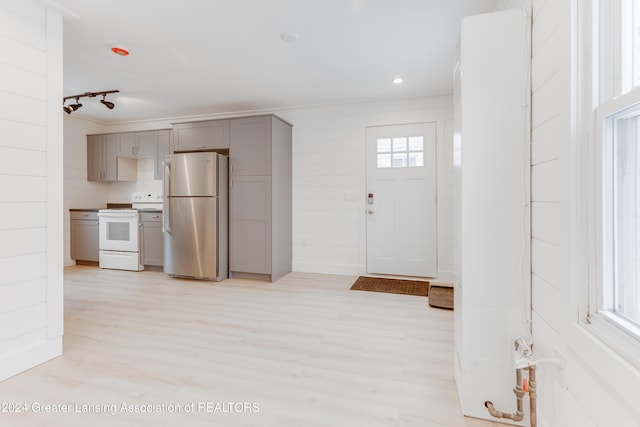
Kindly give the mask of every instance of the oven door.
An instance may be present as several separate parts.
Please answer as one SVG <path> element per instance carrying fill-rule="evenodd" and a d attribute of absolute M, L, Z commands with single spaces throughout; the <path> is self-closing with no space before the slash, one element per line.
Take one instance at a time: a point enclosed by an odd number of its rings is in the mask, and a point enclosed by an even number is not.
<path fill-rule="evenodd" d="M 139 252 L 139 228 L 138 213 L 129 211 L 117 212 L 99 212 L 99 249 L 107 251 Z"/>

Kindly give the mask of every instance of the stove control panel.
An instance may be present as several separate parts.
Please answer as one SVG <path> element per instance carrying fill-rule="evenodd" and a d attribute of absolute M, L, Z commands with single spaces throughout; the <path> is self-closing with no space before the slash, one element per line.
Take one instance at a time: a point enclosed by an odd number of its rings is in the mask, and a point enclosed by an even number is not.
<path fill-rule="evenodd" d="M 162 198 L 163 198 L 162 194 L 158 193 L 133 192 L 131 198 L 131 203 L 162 203 Z"/>
<path fill-rule="evenodd" d="M 131 202 L 134 209 L 162 209 L 163 196 L 161 193 L 143 192 L 133 192 L 131 198 Z"/>

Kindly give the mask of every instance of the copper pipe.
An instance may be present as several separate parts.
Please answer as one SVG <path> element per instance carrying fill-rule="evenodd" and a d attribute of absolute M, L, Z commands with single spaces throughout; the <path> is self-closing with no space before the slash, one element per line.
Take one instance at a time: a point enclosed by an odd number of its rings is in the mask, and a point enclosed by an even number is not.
<path fill-rule="evenodd" d="M 529 388 L 530 410 L 530 427 L 537 427 L 537 393 L 536 370 L 536 366 L 532 364 L 529 368 L 529 383 L 528 390 Z"/>
<path fill-rule="evenodd" d="M 516 396 L 517 400 L 517 409 L 515 413 L 506 413 L 496 410 L 492 402 L 488 401 L 485 402 L 485 406 L 493 417 L 500 418 L 510 419 L 514 421 L 521 421 L 524 417 L 524 413 L 523 408 L 522 399 L 525 393 L 522 387 L 522 369 L 516 369 L 516 387 L 514 387 L 513 391 Z"/>

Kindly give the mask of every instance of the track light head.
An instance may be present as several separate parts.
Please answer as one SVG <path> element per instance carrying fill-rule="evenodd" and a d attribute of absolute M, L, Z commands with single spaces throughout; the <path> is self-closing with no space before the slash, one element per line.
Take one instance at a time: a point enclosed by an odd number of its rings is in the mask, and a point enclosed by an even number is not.
<path fill-rule="evenodd" d="M 75 111 L 81 107 L 83 106 L 81 105 L 83 104 L 79 103 L 79 97 L 76 97 L 75 99 L 76 103 L 74 104 L 70 104 L 69 107 L 73 110 L 71 111 Z"/>
<path fill-rule="evenodd" d="M 110 110 L 114 108 L 115 104 L 111 102 L 105 100 L 106 96 L 106 94 L 103 94 L 103 98 L 100 102 L 106 106 Z"/>
<path fill-rule="evenodd" d="M 74 109 L 69 106 L 65 106 L 63 103 L 63 111 L 67 113 L 68 114 L 72 114 L 70 113 L 74 111 Z"/>

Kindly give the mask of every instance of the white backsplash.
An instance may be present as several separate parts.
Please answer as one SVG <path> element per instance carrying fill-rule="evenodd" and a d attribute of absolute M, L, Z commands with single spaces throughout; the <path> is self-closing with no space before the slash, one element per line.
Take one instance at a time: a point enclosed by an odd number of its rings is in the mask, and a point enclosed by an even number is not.
<path fill-rule="evenodd" d="M 139 159 L 137 162 L 137 181 L 125 182 L 114 182 L 109 185 L 109 190 L 108 203 L 131 203 L 131 194 L 134 192 L 147 192 L 162 193 L 162 180 L 154 180 L 155 159 Z"/>

